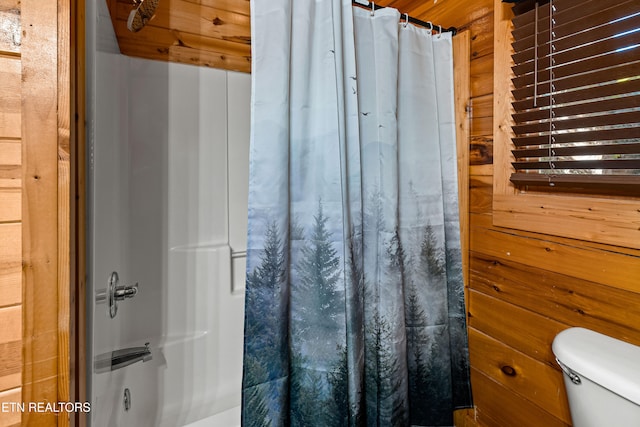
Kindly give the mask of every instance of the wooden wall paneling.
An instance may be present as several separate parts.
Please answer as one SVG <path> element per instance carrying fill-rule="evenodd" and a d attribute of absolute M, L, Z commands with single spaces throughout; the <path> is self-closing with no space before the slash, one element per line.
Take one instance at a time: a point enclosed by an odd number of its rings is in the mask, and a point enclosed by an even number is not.
<path fill-rule="evenodd" d="M 0 343 L 7 343 L 21 340 L 22 308 L 19 304 L 16 306 L 6 307 L 0 310 L 0 324 L 3 328 L 0 328 Z"/>
<path fill-rule="evenodd" d="M 71 109 L 72 105 L 71 86 L 73 71 L 72 57 L 71 20 L 71 9 L 73 1 L 65 0 L 58 0 L 57 17 L 57 144 L 58 151 L 57 162 L 57 265 L 57 342 L 58 346 L 57 357 L 57 401 L 71 401 L 71 370 L 70 366 L 72 345 L 70 338 L 71 306 L 72 301 L 70 277 L 71 271 L 71 240 L 70 236 L 71 204 L 70 192 L 71 188 L 71 162 L 70 158 L 71 150 Z M 69 427 L 72 413 L 65 412 L 58 415 L 57 427 Z"/>
<path fill-rule="evenodd" d="M 492 198 L 492 176 L 487 176 L 473 175 L 470 179 L 470 213 L 481 214 L 491 214 Z"/>
<path fill-rule="evenodd" d="M 470 176 L 493 176 L 493 164 L 480 164 L 478 165 L 474 164 L 470 164 Z"/>
<path fill-rule="evenodd" d="M 22 298 L 21 273 L 21 233 L 22 227 L 20 222 L 0 224 L 0 275 L 0 324 L 2 328 L 0 332 L 0 391 L 6 391 L 12 389 L 12 393 L 19 393 L 22 382 L 22 308 L 21 304 Z M 15 415 L 7 413 L 0 413 L 0 423 L 4 425 L 13 423 Z"/>
<path fill-rule="evenodd" d="M 14 389 L 8 390 L 0 392 L 0 405 L 4 404 L 9 406 L 10 409 L 12 404 L 21 404 L 24 400 L 20 388 L 16 388 Z M 2 413 L 2 417 L 0 419 L 3 427 L 12 427 L 21 426 L 21 413 L 18 409 L 14 411 L 9 411 Z"/>
<path fill-rule="evenodd" d="M 640 212 L 638 208 L 639 200 L 616 199 L 614 203 L 610 198 L 599 198 L 576 196 L 562 196 L 551 194 L 536 194 L 522 193 L 515 202 L 512 195 L 497 194 L 494 187 L 494 223 L 503 226 L 554 235 L 558 235 L 588 241 L 596 241 L 631 248 L 640 249 Z"/>
<path fill-rule="evenodd" d="M 637 279 L 640 275 L 640 257 L 608 251 L 596 250 L 545 239 L 544 234 L 537 237 L 515 238 L 519 235 L 508 229 L 473 227 L 474 220 L 481 220 L 482 216 L 471 215 L 472 227 L 470 249 L 474 251 L 505 260 L 519 263 L 536 268 L 606 285 L 613 288 L 624 289 L 634 292 L 640 292 L 640 284 Z"/>
<path fill-rule="evenodd" d="M 7 55 L 19 55 L 20 51 L 21 38 L 20 11 L 20 0 L 0 0 L 0 27 L 2 30 L 0 33 L 0 53 Z M 0 67 L 0 71 L 4 68 Z"/>
<path fill-rule="evenodd" d="M 21 191 L 19 187 L 15 186 L 4 186 L 0 180 L 0 223 L 17 222 L 21 221 Z M 21 150 L 20 140 L 4 140 L 0 139 L 0 169 L 11 170 L 15 171 L 14 173 L 19 174 L 21 162 L 20 154 Z"/>
<path fill-rule="evenodd" d="M 70 399 L 77 402 L 87 402 L 86 378 L 87 368 L 86 351 L 87 341 L 86 270 L 86 162 L 85 135 L 86 105 L 86 75 L 85 71 L 86 57 L 85 31 L 86 23 L 85 2 L 76 0 L 72 4 L 71 30 L 74 31 L 72 57 L 73 70 L 71 90 L 71 99 L 75 102 L 70 115 L 75 118 L 72 127 L 70 150 L 71 154 L 71 181 L 70 186 L 73 193 L 70 230 L 71 252 L 70 292 L 72 296 L 70 331 L 71 353 L 72 357 L 70 373 Z M 73 427 L 86 427 L 88 415 L 79 411 L 69 424 Z"/>
<path fill-rule="evenodd" d="M 22 382 L 22 305 L 18 304 L 11 306 L 3 307 L 0 311 L 0 325 L 2 325 L 2 329 L 0 329 L 0 391 L 4 391 L 14 389 L 20 389 Z M 6 418 L 12 418 L 4 413 L 0 413 L 0 423 L 6 422 Z"/>
<path fill-rule="evenodd" d="M 518 306 L 568 325 L 586 327 L 617 338 L 640 345 L 640 330 L 637 326 L 640 319 L 640 313 L 628 308 L 640 306 L 640 294 L 605 286 L 589 281 L 528 266 L 515 262 L 472 252 L 470 267 L 472 289 L 498 299 Z"/>
<path fill-rule="evenodd" d="M 10 390 L 21 389 L 22 379 L 22 354 L 21 325 L 19 325 L 20 338 L 16 340 L 0 344 L 0 392 Z M 4 420 L 5 414 L 0 414 L 0 425 L 6 421 Z"/>
<path fill-rule="evenodd" d="M 0 138 L 8 138 L 19 139 L 21 136 L 21 62 L 19 57 L 11 56 L 3 56 L 0 50 Z"/>
<path fill-rule="evenodd" d="M 477 409 L 477 419 L 480 425 L 495 427 L 511 427 L 515 426 L 522 427 L 569 427 L 570 425 L 545 411 L 527 399 L 520 396 L 491 379 L 472 366 L 472 385 L 474 393 L 474 398 Z"/>
<path fill-rule="evenodd" d="M 482 117 L 478 117 L 474 115 L 471 120 L 471 135 L 474 137 L 482 137 L 491 136 L 493 123 L 493 118 L 491 115 Z"/>
<path fill-rule="evenodd" d="M 493 92 L 494 74 L 493 75 L 494 65 L 494 61 L 493 54 L 480 57 L 471 61 L 471 90 L 473 98 L 490 94 Z"/>
<path fill-rule="evenodd" d="M 22 272 L 22 256 L 21 252 L 22 244 L 21 240 L 22 232 L 22 225 L 19 223 L 10 223 L 6 224 L 0 224 L 0 236 L 3 236 L 0 240 L 0 307 L 12 306 L 21 303 L 22 299 L 21 272 Z"/>
<path fill-rule="evenodd" d="M 54 0 L 21 0 L 21 12 L 23 32 L 22 45 L 22 66 L 23 216 L 24 224 L 22 238 L 24 319 L 23 346 L 24 363 L 22 397 L 27 402 L 58 402 L 58 214 L 58 2 Z M 24 412 L 22 421 L 27 424 L 52 425 L 57 424 L 57 415 L 52 413 Z"/>
<path fill-rule="evenodd" d="M 516 305 L 494 296 L 489 296 L 472 288 L 470 293 L 469 326 L 504 343 L 508 344 L 512 348 L 553 368 L 559 370 L 550 344 L 559 332 L 569 327 L 569 325 Z"/>
<path fill-rule="evenodd" d="M 469 229 L 469 137 L 470 131 L 469 127 L 470 71 L 470 35 L 468 31 L 459 34 L 453 38 L 454 80 L 454 101 L 456 128 L 457 168 L 458 177 L 461 243 L 463 275 L 466 289 L 468 285 Z"/>
<path fill-rule="evenodd" d="M 512 77 L 511 62 L 512 49 L 505 49 L 504 46 L 510 46 L 512 25 L 511 20 L 513 14 L 510 4 L 503 3 L 499 0 L 494 0 L 494 85 L 492 90 L 494 97 L 494 120 L 493 131 L 495 164 L 506 165 L 512 157 L 510 150 L 511 130 L 511 84 L 505 82 L 510 82 Z M 509 177 L 511 173 L 511 167 L 495 169 L 494 186 L 494 194 L 514 194 L 515 190 L 510 184 Z"/>
<path fill-rule="evenodd" d="M 474 118 L 478 118 L 493 117 L 493 94 L 484 95 L 472 98 L 472 104 L 471 104 L 473 116 Z M 492 136 L 492 130 L 486 133 L 487 136 Z"/>
<path fill-rule="evenodd" d="M 498 226 L 494 226 L 492 222 L 485 222 L 476 220 L 477 225 L 482 227 L 505 231 L 511 233 L 515 236 L 546 240 L 566 245 L 579 247 L 601 251 L 630 255 L 636 259 L 640 256 L 640 250 L 621 246 L 613 246 L 593 241 L 578 240 L 570 238 L 546 234 L 542 234 L 530 231 L 511 229 L 506 229 Z M 470 168 L 472 171 L 472 176 L 479 176 L 483 174 L 479 173 L 473 173 L 481 171 L 477 168 L 483 168 L 491 165 L 483 165 L 479 167 L 472 165 Z M 496 213 L 492 210 L 492 216 Z"/>
<path fill-rule="evenodd" d="M 564 390 L 562 372 L 544 363 L 538 361 L 471 327 L 469 333 L 470 353 L 473 366 L 487 376 L 518 395 L 532 402 L 553 416 L 570 425 L 571 420 Z"/>
<path fill-rule="evenodd" d="M 454 427 L 477 427 L 478 425 L 475 418 L 475 410 L 458 410 L 454 412 Z"/>
<path fill-rule="evenodd" d="M 20 139 L 4 138 L 0 135 L 0 165 L 5 166 L 9 166 L 20 167 L 21 163 L 21 152 Z"/>
<path fill-rule="evenodd" d="M 22 251 L 21 163 L 21 58 L 21 33 L 20 0 L 0 0 L 0 90 L 0 326 L 0 404 L 22 403 Z M 21 411 L 7 410 L 0 412 L 0 425 L 7 426 L 21 425 Z"/>
<path fill-rule="evenodd" d="M 483 56 L 490 55 L 493 53 L 493 24 L 494 26 L 493 10 L 491 9 L 488 13 L 480 18 L 470 22 L 467 26 L 463 26 L 462 28 L 471 32 L 471 58 L 476 59 Z"/>
<path fill-rule="evenodd" d="M 464 287 L 465 291 L 465 304 L 468 304 L 467 292 L 469 281 L 469 169 L 469 148 L 470 122 L 469 118 L 470 82 L 470 33 L 466 31 L 458 34 L 453 39 L 454 83 L 454 102 L 456 129 L 457 171 L 458 177 L 461 250 Z M 475 418 L 474 409 L 465 409 L 454 412 L 454 423 L 457 427 L 472 426 L 470 420 Z"/>
<path fill-rule="evenodd" d="M 478 136 L 472 136 L 470 143 L 470 166 L 493 165 L 493 137 L 490 135 L 480 135 Z"/>

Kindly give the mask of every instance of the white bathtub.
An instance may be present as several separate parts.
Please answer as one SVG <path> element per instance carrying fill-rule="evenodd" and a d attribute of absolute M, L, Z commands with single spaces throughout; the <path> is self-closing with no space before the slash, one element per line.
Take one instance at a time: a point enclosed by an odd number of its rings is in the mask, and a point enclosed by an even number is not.
<path fill-rule="evenodd" d="M 198 421 L 187 425 L 185 427 L 241 427 L 241 421 L 240 406 L 228 409 L 228 410 L 207 418 Z"/>

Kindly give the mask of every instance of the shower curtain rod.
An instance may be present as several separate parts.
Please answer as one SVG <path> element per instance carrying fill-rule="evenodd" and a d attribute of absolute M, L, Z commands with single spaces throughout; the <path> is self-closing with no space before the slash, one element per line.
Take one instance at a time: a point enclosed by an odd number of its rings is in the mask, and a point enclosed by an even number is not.
<path fill-rule="evenodd" d="M 401 21 L 408 17 L 408 21 L 412 23 L 420 26 L 429 28 L 429 27 L 433 30 L 437 30 L 441 32 L 451 32 L 453 36 L 457 34 L 457 28 L 455 27 L 443 28 L 442 26 L 433 24 L 430 22 L 426 22 L 407 15 L 402 13 Z M 368 1 L 358 0 L 352 0 L 352 4 L 362 7 L 376 10 L 385 8 L 385 6 L 381 6 L 377 4 Z"/>

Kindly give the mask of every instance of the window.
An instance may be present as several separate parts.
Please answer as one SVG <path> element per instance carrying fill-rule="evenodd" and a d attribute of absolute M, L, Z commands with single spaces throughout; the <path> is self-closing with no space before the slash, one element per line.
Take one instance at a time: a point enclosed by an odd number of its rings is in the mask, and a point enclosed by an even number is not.
<path fill-rule="evenodd" d="M 593 189 L 606 194 L 623 192 L 640 193 L 640 4 L 636 1 L 597 1 L 553 0 L 541 6 L 536 2 L 532 9 L 513 18 L 513 117 L 514 172 L 509 179 L 517 186 L 562 187 L 572 189 Z"/>
<path fill-rule="evenodd" d="M 571 0 L 540 0 L 536 9 L 533 1 L 520 2 L 513 13 L 510 6 L 495 0 L 494 77 L 494 179 L 493 220 L 495 225 L 640 249 L 640 104 L 640 4 L 636 1 L 593 0 L 578 2 Z"/>

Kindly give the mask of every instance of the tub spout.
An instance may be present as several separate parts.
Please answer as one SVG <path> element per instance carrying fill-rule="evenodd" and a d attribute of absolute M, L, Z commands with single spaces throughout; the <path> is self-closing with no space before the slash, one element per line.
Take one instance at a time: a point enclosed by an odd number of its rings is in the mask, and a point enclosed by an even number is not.
<path fill-rule="evenodd" d="M 152 356 L 149 343 L 145 343 L 144 347 L 127 348 L 119 350 L 113 351 L 111 357 L 111 370 L 116 370 L 130 365 L 139 361 L 145 362 L 152 360 Z"/>

